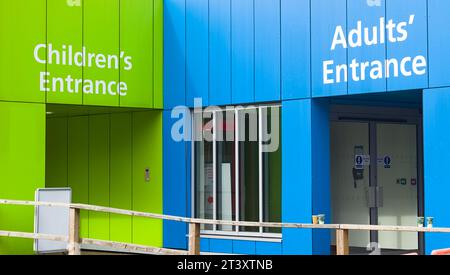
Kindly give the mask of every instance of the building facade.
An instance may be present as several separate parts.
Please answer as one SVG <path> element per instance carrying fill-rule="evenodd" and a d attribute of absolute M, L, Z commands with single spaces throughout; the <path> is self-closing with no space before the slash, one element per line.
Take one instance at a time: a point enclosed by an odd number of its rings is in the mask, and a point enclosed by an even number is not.
<path fill-rule="evenodd" d="M 445 27 L 450 24 L 450 3 L 445 0 L 57 0 L 19 0 L 0 2 L 0 198 L 32 200 L 37 187 L 72 187 L 75 202 L 181 216 L 228 220 L 310 223 L 313 215 L 324 214 L 326 223 L 416 225 L 418 217 L 434 217 L 435 226 L 450 227 L 450 216 L 445 205 L 450 193 L 445 174 L 450 136 L 448 129 L 450 100 L 450 33 Z M 207 253 L 258 254 L 330 254 L 335 243 L 333 232 L 326 230 L 249 228 L 205 225 L 202 229 L 201 251 Z M 187 227 L 184 223 L 152 221 L 102 214 L 82 213 L 82 235 L 94 238 L 181 249 L 187 248 Z M 396 252 L 421 250 L 424 254 L 450 245 L 450 236 L 433 234 L 350 232 L 350 245 L 355 253 L 367 252 L 367 247 Z M 0 229 L 32 232 L 33 210 L 1 206 L 0 211 Z M 1 237 L 0 253 L 32 253 L 32 242 Z"/>
<path fill-rule="evenodd" d="M 86 203 L 152 212 L 162 213 L 162 176 L 163 40 L 163 1 L 59 0 L 21 0 L 17 1 L 0 1 L 0 81 L 3 85 L 0 89 L 0 140 L 1 186 L 0 197 L 27 200 L 34 200 L 34 189 L 48 187 L 72 187 L 73 202 Z M 95 213 L 82 213 L 81 236 L 162 246 L 162 222 Z M 6 230 L 33 232 L 33 209 L 5 206 L 0 209 L 1 229 Z M 33 251 L 32 241 L 1 237 L 0 242 L 0 254 L 27 254 Z"/>
<path fill-rule="evenodd" d="M 444 174 L 447 142 L 449 66 L 450 55 L 446 49 L 450 41 L 450 33 L 442 29 L 450 20 L 447 15 L 450 5 L 444 0 L 416 0 L 412 1 L 384 0 L 173 0 L 165 1 L 165 56 L 164 155 L 165 159 L 164 208 L 166 214 L 258 221 L 310 222 L 312 215 L 325 214 L 327 223 L 415 225 L 418 216 L 434 217 L 436 225 L 449 226 L 450 218 L 444 206 L 449 193 Z M 227 118 L 224 127 L 213 123 L 220 111 L 214 110 L 214 116 L 205 115 L 203 128 L 194 127 L 193 132 L 206 134 L 212 122 L 218 132 L 240 132 L 245 129 L 239 121 L 239 107 L 254 106 L 262 114 L 267 105 L 280 107 L 281 174 L 277 174 L 268 157 L 250 142 L 224 142 L 213 138 L 212 142 L 173 142 L 170 130 L 179 117 L 172 115 L 172 108 L 179 106 L 194 108 L 199 97 L 204 107 L 220 106 L 223 112 L 235 111 L 235 117 Z M 264 229 L 251 232 L 246 228 L 217 228 L 203 228 L 201 249 L 206 252 L 246 254 L 329 254 L 334 243 L 333 231 L 285 229 L 275 234 Z M 383 250 L 423 250 L 427 253 L 434 249 L 448 246 L 450 238 L 445 235 L 433 235 L 350 232 L 350 245 L 355 253 L 379 246 Z M 166 247 L 186 248 L 186 226 L 168 222 L 164 226 L 164 243 Z M 170 167 L 176 167 L 180 173 L 172 174 Z"/>

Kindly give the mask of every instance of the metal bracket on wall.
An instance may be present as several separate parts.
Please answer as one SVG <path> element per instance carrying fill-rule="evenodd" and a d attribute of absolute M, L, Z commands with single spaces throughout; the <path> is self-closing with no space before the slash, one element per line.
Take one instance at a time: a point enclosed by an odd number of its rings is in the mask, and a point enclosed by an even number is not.
<path fill-rule="evenodd" d="M 150 182 L 150 168 L 147 167 L 145 170 L 145 180 L 146 182 Z"/>

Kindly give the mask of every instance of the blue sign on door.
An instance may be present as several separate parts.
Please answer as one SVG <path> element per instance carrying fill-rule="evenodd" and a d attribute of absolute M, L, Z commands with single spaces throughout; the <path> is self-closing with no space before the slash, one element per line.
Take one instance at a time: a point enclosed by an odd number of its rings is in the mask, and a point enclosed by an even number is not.
<path fill-rule="evenodd" d="M 355 168 L 358 169 L 363 169 L 364 167 L 364 156 L 360 155 L 356 155 L 355 158 Z"/>
<path fill-rule="evenodd" d="M 392 161 L 390 156 L 385 156 L 384 159 L 384 166 L 386 169 L 390 169 L 391 167 L 391 165 Z"/>

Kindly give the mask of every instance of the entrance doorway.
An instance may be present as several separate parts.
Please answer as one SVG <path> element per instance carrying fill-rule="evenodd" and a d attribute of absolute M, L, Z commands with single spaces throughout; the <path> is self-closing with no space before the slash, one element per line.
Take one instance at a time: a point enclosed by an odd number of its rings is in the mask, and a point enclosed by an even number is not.
<path fill-rule="evenodd" d="M 335 107 L 330 125 L 331 143 L 331 177 L 332 215 L 333 223 L 342 224 L 360 224 L 410 226 L 416 226 L 418 217 L 423 211 L 421 161 L 421 126 L 420 117 L 417 111 L 413 110 L 386 108 L 347 108 Z M 350 238 L 351 253 L 403 253 L 407 251 L 419 251 L 422 247 L 422 236 L 416 233 L 404 232 L 379 232 L 351 231 Z"/>
<path fill-rule="evenodd" d="M 68 187 L 72 189 L 72 202 L 154 213 L 162 213 L 163 184 L 162 155 L 162 111 L 112 107 L 48 104 L 46 124 L 46 177 L 45 188 Z M 81 236 L 99 239 L 161 247 L 163 226 L 161 221 L 152 221 L 134 217 L 125 217 L 104 213 L 94 213 L 81 211 Z M 99 250 L 99 246 L 82 246 L 82 249 Z"/>

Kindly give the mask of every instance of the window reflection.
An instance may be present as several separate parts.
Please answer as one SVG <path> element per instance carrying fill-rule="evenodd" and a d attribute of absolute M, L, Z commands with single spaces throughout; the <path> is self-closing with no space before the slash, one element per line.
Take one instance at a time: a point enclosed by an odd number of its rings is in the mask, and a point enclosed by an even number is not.
<path fill-rule="evenodd" d="M 206 139 L 205 137 L 213 131 L 213 118 L 202 118 L 200 114 L 194 114 L 194 132 L 197 136 L 194 137 L 195 163 L 195 193 L 196 191 L 195 209 L 196 217 L 204 219 L 214 219 L 214 214 L 213 177 L 213 142 Z M 210 225 L 202 225 L 202 230 L 212 230 L 214 226 Z"/>
<path fill-rule="evenodd" d="M 239 214 L 240 212 L 239 220 L 244 221 L 248 221 L 259 222 L 259 146 L 257 134 L 258 132 L 258 116 L 257 109 L 252 110 L 239 111 L 239 130 L 240 134 L 239 143 L 239 176 L 240 188 L 239 207 L 240 205 Z M 251 232 L 259 232 L 259 227 L 240 227 L 240 231 Z"/>
<path fill-rule="evenodd" d="M 263 222 L 281 222 L 281 146 L 278 146 L 277 150 L 273 152 L 262 152 L 263 160 L 263 216 Z M 279 108 L 261 108 L 263 122 L 261 126 L 263 129 L 263 133 L 271 133 L 272 139 L 275 138 L 274 133 L 279 125 L 274 125 L 275 123 L 280 121 L 279 114 Z M 264 228 L 263 232 L 277 233 L 281 233 L 281 228 Z M 263 140 L 266 145 L 271 142 L 275 144 L 275 140 Z"/>
<path fill-rule="evenodd" d="M 236 221 L 265 222 L 281 222 L 281 146 L 279 134 L 280 126 L 280 107 L 270 106 L 266 107 L 246 108 L 219 110 L 204 114 L 194 114 L 194 139 L 195 216 L 199 218 Z M 203 225 L 202 230 L 213 230 L 221 232 L 240 232 L 249 234 L 272 233 L 281 233 L 281 230 L 276 228 L 240 227 L 219 225 L 215 227 L 211 225 Z"/>
<path fill-rule="evenodd" d="M 236 192 L 235 173 L 235 144 L 234 139 L 235 131 L 234 110 L 222 112 L 222 119 L 217 119 L 217 131 L 223 132 L 219 136 L 223 139 L 217 141 L 217 219 L 222 220 L 235 220 L 236 209 L 235 196 Z M 233 231 L 235 227 L 229 226 L 218 226 L 218 230 L 227 231 Z"/>

